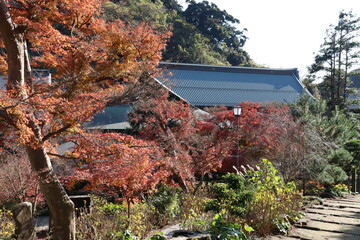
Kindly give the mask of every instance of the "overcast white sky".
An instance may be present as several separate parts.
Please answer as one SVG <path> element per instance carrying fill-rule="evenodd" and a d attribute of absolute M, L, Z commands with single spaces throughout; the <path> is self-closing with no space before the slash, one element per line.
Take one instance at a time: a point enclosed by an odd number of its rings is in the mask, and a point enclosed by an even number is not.
<path fill-rule="evenodd" d="M 300 77 L 306 75 L 306 67 L 313 63 L 314 52 L 317 53 L 321 44 L 324 40 L 326 28 L 331 24 L 336 24 L 340 10 L 352 10 L 355 15 L 360 16 L 360 0 L 209 0 L 217 5 L 220 9 L 225 10 L 233 16 L 240 20 L 239 29 L 248 28 L 247 34 L 248 38 L 244 48 L 250 55 L 255 62 L 274 68 L 298 68 L 300 72 Z M 178 0 L 179 4 L 186 0 Z"/>

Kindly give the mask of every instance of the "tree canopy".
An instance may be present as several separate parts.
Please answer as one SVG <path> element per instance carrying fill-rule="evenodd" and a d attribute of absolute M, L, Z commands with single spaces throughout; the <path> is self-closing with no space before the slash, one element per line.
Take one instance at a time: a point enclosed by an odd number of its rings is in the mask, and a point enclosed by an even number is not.
<path fill-rule="evenodd" d="M 136 24 L 140 22 L 146 22 L 154 25 L 162 29 L 166 28 L 171 30 L 172 34 L 167 44 L 167 47 L 163 55 L 163 60 L 177 62 L 240 66 L 238 65 L 250 65 L 254 64 L 251 59 L 248 53 L 242 49 L 247 39 L 245 33 L 247 29 L 238 30 L 238 26 L 240 21 L 229 14 L 224 10 L 220 10 L 215 4 L 204 1 L 199 2 L 189 1 L 187 7 L 184 11 L 182 7 L 176 0 L 143 0 L 139 1 L 128 0 L 124 1 L 109 1 L 105 3 L 105 17 L 108 19 L 118 18 L 129 24 Z"/>
<path fill-rule="evenodd" d="M 340 11 L 337 25 L 330 25 L 326 32 L 324 42 L 321 46 L 319 52 L 315 57 L 315 63 L 310 66 L 309 69 L 310 74 L 321 72 L 325 72 L 322 83 L 318 87 L 323 98 L 328 100 L 331 106 L 342 104 L 346 102 L 348 95 L 349 79 L 349 74 L 352 67 L 359 59 L 359 49 L 360 43 L 356 38 L 360 32 L 360 18 L 354 15 L 350 10 L 350 12 Z"/>
<path fill-rule="evenodd" d="M 0 38 L 2 72 L 6 77 L 6 89 L 0 89 L 0 123 L 1 141 L 16 142 L 24 147 L 29 161 L 37 177 L 40 188 L 51 211 L 53 222 L 53 239 L 75 239 L 74 207 L 54 171 L 50 157 L 55 156 L 58 137 L 68 137 L 75 134 L 82 135 L 81 123 L 90 119 L 110 102 L 115 101 L 120 102 L 135 94 L 137 84 L 146 80 L 148 76 L 157 72 L 157 65 L 161 58 L 161 52 L 169 35 L 168 32 L 155 31 L 148 25 L 143 23 L 136 26 L 128 26 L 118 19 L 106 22 L 102 16 L 102 0 L 78 1 L 57 0 L 45 1 L 9 1 L 1 0 L 0 5 Z M 32 67 L 52 69 L 52 84 L 36 82 L 33 76 Z"/>
<path fill-rule="evenodd" d="M 226 59 L 232 66 L 236 66 L 248 63 L 250 59 L 247 53 L 241 49 L 247 40 L 245 33 L 248 29 L 238 30 L 235 26 L 241 22 L 229 14 L 224 10 L 220 10 L 215 4 L 204 1 L 198 3 L 192 0 L 193 1 L 188 1 L 189 4 L 186 10 L 182 14 L 187 22 L 195 26 L 205 37 L 209 39 L 215 51 L 226 57 Z"/>

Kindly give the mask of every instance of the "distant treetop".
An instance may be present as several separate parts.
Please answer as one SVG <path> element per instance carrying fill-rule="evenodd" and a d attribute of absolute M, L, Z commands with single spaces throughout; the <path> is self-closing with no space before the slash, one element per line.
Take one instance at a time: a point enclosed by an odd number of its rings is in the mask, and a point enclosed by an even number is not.
<path fill-rule="evenodd" d="M 197 2 L 191 0 L 187 1 L 188 5 L 186 9 L 175 0 L 112 0 L 104 4 L 105 11 L 104 16 L 109 21 L 116 19 L 120 19 L 130 25 L 136 25 L 141 22 L 145 22 L 155 28 L 165 30 L 170 29 L 172 33 L 163 56 L 164 61 L 187 63 L 192 63 L 239 66 L 255 66 L 248 53 L 242 49 L 247 39 L 245 28 L 240 30 L 234 26 L 241 22 L 228 13 L 224 10 L 220 10 L 216 5 L 207 1 Z"/>

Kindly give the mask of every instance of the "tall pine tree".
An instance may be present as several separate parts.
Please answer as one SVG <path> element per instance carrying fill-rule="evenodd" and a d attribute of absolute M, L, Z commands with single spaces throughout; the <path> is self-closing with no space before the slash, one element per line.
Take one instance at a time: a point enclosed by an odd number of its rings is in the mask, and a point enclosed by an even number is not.
<path fill-rule="evenodd" d="M 337 25 L 330 25 L 326 32 L 324 42 L 321 46 L 319 52 L 315 57 L 315 63 L 310 66 L 309 69 L 310 74 L 315 74 L 321 72 L 325 72 L 322 83 L 318 85 L 323 98 L 328 100 L 331 106 L 345 104 L 347 97 L 347 91 L 349 72 L 353 65 L 358 60 L 360 55 L 358 50 L 360 42 L 355 39 L 360 33 L 360 18 L 357 17 L 351 12 L 340 11 L 339 18 Z"/>

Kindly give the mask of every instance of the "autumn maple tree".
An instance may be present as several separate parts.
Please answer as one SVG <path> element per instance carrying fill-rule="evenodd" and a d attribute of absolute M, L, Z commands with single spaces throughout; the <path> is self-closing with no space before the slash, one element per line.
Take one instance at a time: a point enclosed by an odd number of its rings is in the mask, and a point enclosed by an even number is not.
<path fill-rule="evenodd" d="M 226 158 L 222 164 L 222 171 L 234 171 L 233 166 L 235 166 L 235 157 L 238 153 L 240 164 L 246 165 L 247 164 L 254 165 L 258 163 L 261 158 L 266 158 L 278 151 L 277 148 L 284 137 L 284 132 L 293 122 L 289 109 L 286 105 L 275 104 L 265 104 L 250 102 L 243 102 L 239 104 L 242 109 L 242 113 L 239 119 L 239 128 L 237 128 L 237 122 L 232 110 L 229 110 L 224 107 L 212 108 L 208 109 L 212 116 L 210 120 L 213 123 L 220 126 L 223 130 L 221 131 L 222 137 L 226 139 L 224 143 L 232 151 L 232 156 Z M 239 147 L 237 153 L 237 144 Z"/>
<path fill-rule="evenodd" d="M 79 127 L 81 123 L 90 119 L 110 102 L 120 103 L 130 96 L 137 85 L 138 80 L 154 73 L 168 34 L 155 32 L 148 26 L 143 24 L 130 28 L 119 21 L 107 22 L 101 18 L 102 1 L 98 0 L 77 1 L 69 0 L 30 1 L 24 0 L 12 1 L 0 0 L 0 24 L 1 70 L 5 78 L 7 88 L 0 91 L 0 130 L 5 141 L 11 141 L 25 147 L 28 159 L 37 177 L 41 191 L 51 211 L 53 222 L 52 239 L 75 239 L 74 207 L 53 169 L 50 157 L 56 154 L 56 138 L 62 135 L 80 134 L 83 130 Z M 34 81 L 33 74 L 33 67 L 52 69 L 52 84 L 47 84 Z"/>
<path fill-rule="evenodd" d="M 240 144 L 240 149 L 243 149 L 242 153 L 243 153 L 244 160 L 249 161 L 257 162 L 262 158 L 267 157 L 272 151 L 277 151 L 276 147 L 278 142 L 283 138 L 283 132 L 287 125 L 293 120 L 288 106 L 274 103 L 270 104 L 264 104 L 248 102 L 240 103 L 243 109 L 243 112 L 240 118 L 240 132 L 239 136 Z"/>
<path fill-rule="evenodd" d="M 189 106 L 183 101 L 167 101 L 168 94 L 166 91 L 162 91 L 163 94 L 159 94 L 158 97 L 154 97 L 144 98 L 135 105 L 130 116 L 130 123 L 132 124 L 133 128 L 142 139 L 156 141 L 159 147 L 163 149 L 163 165 L 173 176 L 176 182 L 178 182 L 183 189 L 188 189 L 187 181 L 193 177 L 193 175 L 189 167 L 191 160 L 188 154 L 189 148 L 188 140 L 193 135 L 194 129 L 191 125 L 191 113 L 189 110 Z"/>
<path fill-rule="evenodd" d="M 195 109 L 183 100 L 177 99 L 170 95 L 168 91 L 164 89 L 158 91 L 157 96 L 152 96 L 144 98 L 135 105 L 130 115 L 130 122 L 139 137 L 145 140 L 150 140 L 155 142 L 161 147 L 163 156 L 161 157 L 162 166 L 183 189 L 187 191 L 192 190 L 196 191 L 201 184 L 204 176 L 211 171 L 216 171 L 221 165 L 223 159 L 228 156 L 230 150 L 233 145 L 229 143 L 228 134 L 224 134 L 224 130 L 217 124 L 211 121 L 211 116 L 205 112 L 202 114 L 194 114 Z M 200 177 L 200 181 L 196 185 L 197 181 L 196 175 Z"/>
<path fill-rule="evenodd" d="M 292 137 L 291 133 L 296 127 L 287 106 L 278 104 L 264 104 L 249 102 L 239 103 L 243 110 L 239 122 L 239 130 L 236 126 L 236 119 L 232 111 L 224 107 L 207 108 L 208 113 L 195 116 L 196 109 L 192 109 L 187 102 L 170 95 L 165 90 L 159 91 L 157 95 L 144 98 L 135 105 L 130 115 L 130 122 L 139 137 L 143 139 L 155 141 L 163 150 L 164 155 L 162 159 L 163 165 L 172 175 L 174 180 L 185 190 L 189 190 L 189 187 L 196 191 L 204 176 L 209 173 L 220 170 L 225 171 L 234 171 L 235 161 L 235 155 L 239 154 L 240 164 L 256 164 L 263 157 L 275 156 L 280 145 L 284 143 L 285 131 L 289 132 L 288 139 Z M 235 151 L 239 144 L 239 153 Z"/>
<path fill-rule="evenodd" d="M 69 139 L 76 144 L 71 152 L 68 152 L 68 156 L 75 160 L 78 166 L 73 169 L 74 171 L 72 175 L 67 177 L 69 186 L 73 186 L 80 181 L 86 181 L 87 183 L 83 190 L 89 190 L 93 192 L 106 193 L 110 195 L 119 197 L 127 203 L 128 209 L 128 215 L 130 215 L 130 204 L 132 201 L 140 198 L 140 196 L 154 189 L 163 180 L 168 176 L 168 172 L 161 168 L 162 163 L 161 158 L 163 155 L 161 149 L 153 142 L 136 139 L 133 137 L 115 133 L 104 133 L 100 134 L 94 133 L 84 133 L 80 135 L 74 135 Z"/>

